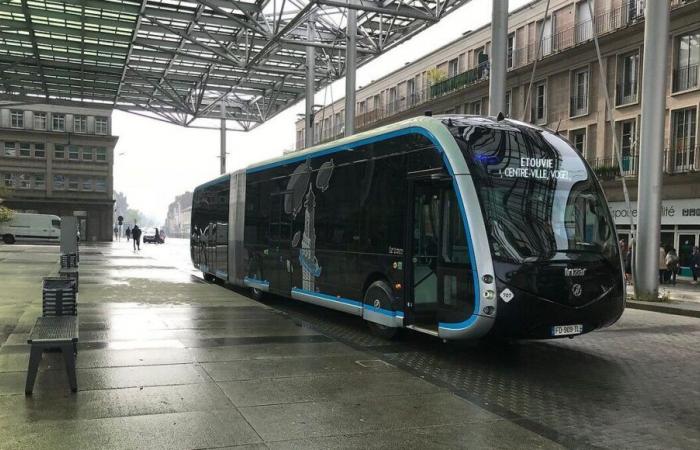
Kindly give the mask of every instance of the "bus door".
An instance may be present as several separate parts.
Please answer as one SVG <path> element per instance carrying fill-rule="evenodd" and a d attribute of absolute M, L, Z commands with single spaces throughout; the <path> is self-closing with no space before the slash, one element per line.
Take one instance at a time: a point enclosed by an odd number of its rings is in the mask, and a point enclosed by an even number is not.
<path fill-rule="evenodd" d="M 271 290 L 284 295 L 291 295 L 291 234 L 292 226 L 291 221 L 284 212 L 284 198 L 288 191 L 281 191 L 270 194 L 270 215 L 269 230 L 270 244 L 268 254 L 264 256 L 263 269 L 270 284 Z"/>
<path fill-rule="evenodd" d="M 407 314 L 408 322 L 430 328 L 436 328 L 439 322 L 460 322 L 469 317 L 473 310 L 473 282 L 466 236 L 458 202 L 451 182 L 426 182 L 418 181 L 413 184 L 411 217 L 409 221 L 411 231 L 408 236 L 410 241 L 406 247 L 410 249 L 406 274 L 407 279 L 405 284 L 409 289 Z"/>

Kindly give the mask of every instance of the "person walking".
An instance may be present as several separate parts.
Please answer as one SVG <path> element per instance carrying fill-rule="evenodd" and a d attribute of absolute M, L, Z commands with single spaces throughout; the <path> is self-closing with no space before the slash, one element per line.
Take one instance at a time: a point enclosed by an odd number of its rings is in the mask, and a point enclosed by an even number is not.
<path fill-rule="evenodd" d="M 113 229 L 114 235 L 115 240 L 118 240 L 119 236 L 119 230 L 117 225 L 115 224 Z"/>
<path fill-rule="evenodd" d="M 139 228 L 137 224 L 135 224 L 131 232 L 133 240 L 133 245 L 134 251 L 139 250 L 140 250 L 140 238 L 142 233 L 140 228 Z"/>
<path fill-rule="evenodd" d="M 666 252 L 662 244 L 659 249 L 659 267 L 658 265 L 659 273 L 659 284 L 664 284 L 666 276 L 667 265 L 666 264 Z"/>
<path fill-rule="evenodd" d="M 698 283 L 698 279 L 700 276 L 700 247 L 694 246 L 692 255 L 691 256 L 689 264 L 693 275 L 693 280 L 692 284 L 697 285 Z"/>
<path fill-rule="evenodd" d="M 633 241 L 629 241 L 631 242 L 627 248 L 627 252 L 624 255 L 624 272 L 626 283 L 628 285 L 632 283 L 632 274 L 633 252 Z"/>
<path fill-rule="evenodd" d="M 125 233 L 127 240 L 127 242 L 129 242 L 131 235 L 132 231 L 130 226 L 127 226 L 127 230 L 126 228 Z"/>
<path fill-rule="evenodd" d="M 679 267 L 679 259 L 676 250 L 672 246 L 666 255 L 666 262 L 667 268 L 666 275 L 667 281 L 674 285 L 676 284 L 676 279 Z"/>

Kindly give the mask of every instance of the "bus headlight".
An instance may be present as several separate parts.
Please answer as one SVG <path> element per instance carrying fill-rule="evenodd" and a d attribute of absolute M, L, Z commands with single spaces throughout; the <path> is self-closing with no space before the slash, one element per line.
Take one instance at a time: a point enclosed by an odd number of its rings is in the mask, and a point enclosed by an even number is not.
<path fill-rule="evenodd" d="M 482 279 L 484 283 L 491 284 L 493 281 L 494 280 L 492 275 L 488 274 L 482 276 Z"/>
<path fill-rule="evenodd" d="M 488 300 L 492 300 L 495 299 L 495 292 L 492 290 L 486 290 L 484 293 L 484 298 Z"/>

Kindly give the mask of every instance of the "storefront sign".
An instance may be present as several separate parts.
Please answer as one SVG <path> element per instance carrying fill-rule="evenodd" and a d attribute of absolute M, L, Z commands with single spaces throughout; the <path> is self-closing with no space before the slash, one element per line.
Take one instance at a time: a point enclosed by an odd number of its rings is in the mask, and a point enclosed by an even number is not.
<path fill-rule="evenodd" d="M 700 229 L 700 198 L 692 199 L 666 200 L 662 201 L 661 218 L 662 225 L 697 225 Z M 637 224 L 638 211 L 636 202 L 631 202 L 631 211 L 627 210 L 624 202 L 610 202 L 609 206 L 615 222 L 618 225 L 628 225 L 630 222 L 629 216 L 631 212 L 635 224 Z"/>

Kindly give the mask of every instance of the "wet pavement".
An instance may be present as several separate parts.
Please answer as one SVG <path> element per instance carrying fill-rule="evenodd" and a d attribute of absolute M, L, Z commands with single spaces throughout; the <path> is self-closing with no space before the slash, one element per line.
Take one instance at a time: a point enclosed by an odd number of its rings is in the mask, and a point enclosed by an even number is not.
<path fill-rule="evenodd" d="M 628 309 L 620 322 L 608 329 L 571 340 L 510 343 L 443 343 L 431 337 L 407 332 L 397 341 L 383 341 L 371 336 L 358 318 L 274 296 L 259 304 L 244 293 L 204 281 L 191 268 L 185 241 L 171 240 L 163 246 L 145 245 L 137 255 L 125 244 L 81 246 L 79 317 L 78 394 L 70 394 L 60 354 L 45 354 L 32 397 L 23 395 L 29 349 L 25 342 L 35 318 L 41 313 L 40 279 L 57 270 L 57 246 L 0 246 L 0 448 L 276 448 L 588 448 L 593 447 L 700 448 L 700 319 Z"/>

